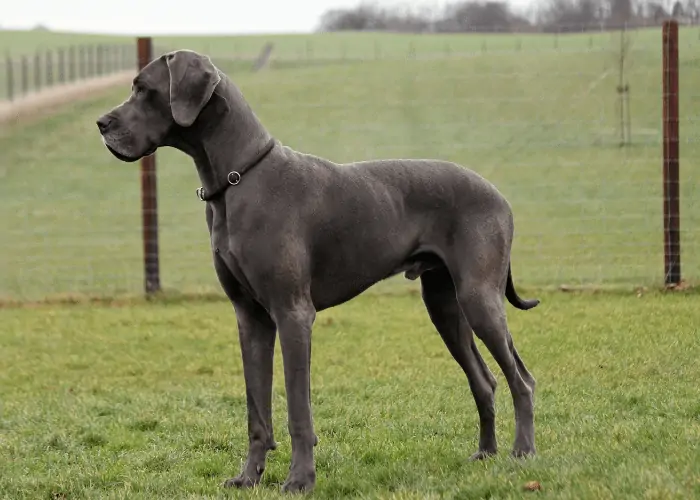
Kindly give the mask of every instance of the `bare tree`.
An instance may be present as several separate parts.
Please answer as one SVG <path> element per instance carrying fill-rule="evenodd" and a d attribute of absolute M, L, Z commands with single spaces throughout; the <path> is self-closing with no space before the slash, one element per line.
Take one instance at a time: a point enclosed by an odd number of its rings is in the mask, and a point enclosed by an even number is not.
<path fill-rule="evenodd" d="M 542 27 L 545 31 L 572 32 L 595 30 L 600 29 L 605 12 L 605 8 L 600 0 L 550 0 L 548 7 L 544 9 L 542 18 L 540 21 Z"/>
<path fill-rule="evenodd" d="M 320 31 L 378 31 L 387 29 L 386 13 L 381 9 L 375 5 L 367 4 L 361 4 L 356 7 L 349 9 L 336 9 L 330 10 L 323 14 L 321 18 L 319 27 Z"/>
<path fill-rule="evenodd" d="M 697 0 L 686 0 L 684 8 L 685 15 L 690 23 L 696 25 L 700 20 L 700 5 Z"/>
<path fill-rule="evenodd" d="M 497 31 L 504 32 L 511 31 L 511 25 L 515 20 L 515 16 L 511 12 L 508 5 L 504 2 L 490 1 L 482 2 L 470 1 L 467 1 L 447 6 L 443 19 L 450 20 L 459 32 L 482 31 Z"/>
<path fill-rule="evenodd" d="M 426 32 L 472 32 L 477 31 L 524 32 L 538 30 L 552 32 L 578 32 L 594 30 L 630 28 L 638 24 L 647 25 L 658 24 L 669 16 L 662 0 L 535 0 L 526 14 L 517 13 L 503 0 L 456 0 L 441 8 L 424 4 L 414 8 L 404 7 L 381 8 L 374 4 L 362 3 L 353 8 L 329 10 L 322 17 L 319 24 L 320 31 L 340 31 L 344 30 L 363 31 Z M 700 0 L 674 0 L 673 15 L 695 24 L 700 18 Z"/>

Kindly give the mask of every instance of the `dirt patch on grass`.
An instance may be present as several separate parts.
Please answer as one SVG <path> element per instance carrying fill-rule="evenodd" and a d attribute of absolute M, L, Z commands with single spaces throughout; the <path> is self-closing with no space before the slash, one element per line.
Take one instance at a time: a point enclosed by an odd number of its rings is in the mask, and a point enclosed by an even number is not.
<path fill-rule="evenodd" d="M 63 105 L 80 100 L 84 100 L 92 98 L 119 85 L 128 85 L 137 72 L 130 70 L 106 76 L 64 85 L 59 85 L 34 93 L 28 94 L 12 101 L 6 101 L 0 102 L 0 128 L 30 119 L 36 119 L 51 114 Z"/>

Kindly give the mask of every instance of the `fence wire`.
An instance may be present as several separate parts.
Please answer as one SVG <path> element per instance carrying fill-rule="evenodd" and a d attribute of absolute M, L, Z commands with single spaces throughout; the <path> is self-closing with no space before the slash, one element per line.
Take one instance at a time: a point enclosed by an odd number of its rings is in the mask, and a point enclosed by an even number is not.
<path fill-rule="evenodd" d="M 384 45 L 369 38 L 358 48 L 346 38 L 334 43 L 274 48 L 262 70 L 255 57 L 260 48 L 246 49 L 211 39 L 207 48 L 173 45 L 166 48 L 195 48 L 207 53 L 240 87 L 255 112 L 274 136 L 290 147 L 341 162 L 381 158 L 436 158 L 455 161 L 477 171 L 496 185 L 510 201 L 516 218 L 512 265 L 519 286 L 653 286 L 663 284 L 662 114 L 661 29 L 631 31 L 572 35 L 473 37 L 461 46 L 458 37 L 428 43 L 409 37 Z M 55 295 L 140 293 L 144 288 L 139 165 L 119 163 L 102 147 L 94 119 L 127 96 L 128 86 L 98 99 L 70 106 L 49 121 L 14 126 L 0 133 L 3 221 L 1 297 L 12 299 L 39 299 Z M 180 152 L 164 148 L 157 152 L 160 280 L 165 291 L 220 292 L 213 269 L 203 203 L 196 199 L 195 190 L 200 184 L 191 160 Z M 700 278 L 700 211 L 698 183 L 693 180 L 700 165 L 700 71 L 697 33 L 680 30 L 680 88 L 681 244 L 683 277 L 691 282 Z M 402 277 L 380 286 L 400 286 Z"/>
<path fill-rule="evenodd" d="M 15 54 L 7 53 L 4 62 L 0 67 L 0 100 L 11 101 L 48 89 L 58 86 L 91 79 L 133 69 L 135 65 L 135 51 L 132 44 L 92 44 L 90 45 L 75 45 L 37 50 L 32 53 Z"/>

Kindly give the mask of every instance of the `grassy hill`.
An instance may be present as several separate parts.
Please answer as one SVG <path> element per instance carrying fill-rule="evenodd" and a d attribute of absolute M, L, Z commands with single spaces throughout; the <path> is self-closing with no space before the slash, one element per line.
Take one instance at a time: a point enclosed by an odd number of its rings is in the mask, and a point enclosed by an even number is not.
<path fill-rule="evenodd" d="M 155 41 L 163 46 L 193 48 L 211 53 L 222 68 L 228 70 L 273 135 L 290 146 L 340 161 L 395 157 L 434 157 L 460 162 L 480 172 L 496 184 L 511 201 L 517 218 L 513 266 L 517 284 L 533 286 L 585 283 L 616 285 L 652 285 L 662 282 L 663 260 L 661 180 L 661 30 L 633 32 L 626 76 L 631 88 L 632 146 L 618 147 L 617 58 L 618 34 L 561 36 L 554 46 L 554 36 L 418 36 L 359 34 L 265 37 L 159 37 Z M 142 285 L 140 210 L 138 166 L 119 163 L 102 146 L 93 120 L 123 99 L 129 90 L 123 88 L 95 101 L 79 103 L 46 120 L 4 130 L 0 137 L 0 197 L 3 258 L 0 262 L 0 296 L 36 298 L 54 294 L 139 292 Z M 164 288 L 185 291 L 218 290 L 211 264 L 202 204 L 194 196 L 199 183 L 191 161 L 179 152 L 165 149 L 157 153 L 161 243 L 161 268 Z M 681 39 L 682 181 L 683 272 L 689 278 L 700 278 L 698 183 L 693 181 L 699 166 L 697 89 L 700 82 L 697 33 L 685 29 Z M 253 74 L 244 66 L 235 66 L 232 54 L 254 53 L 267 40 L 274 40 L 279 61 L 267 71 Z M 42 34 L 45 43 L 58 43 L 59 34 Z M 30 37 L 15 46 L 33 50 Z M 381 286 L 398 286 L 398 279 Z"/>
<path fill-rule="evenodd" d="M 275 44 L 275 56 L 284 59 L 403 58 L 407 57 L 446 56 L 476 52 L 574 50 L 611 50 L 619 46 L 619 32 L 562 35 L 552 34 L 436 34 L 348 33 L 339 32 L 303 35 L 279 35 L 201 36 L 191 35 L 153 36 L 154 44 L 166 48 L 188 48 L 221 57 L 253 57 L 268 42 Z M 75 45 L 104 44 L 135 44 L 135 36 L 101 35 L 45 31 L 18 31 L 6 30 L 0 32 L 0 52 L 14 55 L 31 54 L 35 51 Z M 660 48 L 660 27 L 631 31 L 630 35 L 637 46 Z M 698 28 L 681 28 L 681 46 L 693 48 L 698 40 Z"/>

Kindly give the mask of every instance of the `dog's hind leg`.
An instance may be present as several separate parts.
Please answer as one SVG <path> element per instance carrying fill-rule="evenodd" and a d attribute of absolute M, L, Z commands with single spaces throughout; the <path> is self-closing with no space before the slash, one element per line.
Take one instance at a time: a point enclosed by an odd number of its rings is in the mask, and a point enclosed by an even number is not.
<path fill-rule="evenodd" d="M 424 272 L 421 276 L 422 296 L 432 322 L 441 336 L 449 351 L 465 373 L 476 404 L 480 422 L 479 449 L 470 459 L 483 459 L 498 452 L 495 430 L 495 410 L 494 401 L 496 381 L 480 354 L 474 341 L 473 333 L 458 304 L 454 285 L 451 277 L 445 266 L 437 269 Z"/>
<path fill-rule="evenodd" d="M 503 373 L 511 393 L 514 407 L 515 425 L 515 436 L 512 453 L 515 457 L 535 454 L 534 405 L 535 381 L 515 349 L 506 321 L 505 294 L 508 275 L 513 228 L 510 213 L 504 211 L 485 218 L 471 218 L 468 230 L 460 231 L 455 245 L 447 255 L 446 264 L 452 277 L 461 309 L 473 331 L 481 339 L 492 355 Z"/>
<path fill-rule="evenodd" d="M 515 457 L 535 454 L 534 416 L 534 400 L 535 380 L 526 368 L 514 347 L 511 335 L 507 326 L 502 289 L 487 282 L 465 281 L 464 275 L 457 286 L 460 305 L 475 333 L 484 343 L 491 353 L 501 369 L 509 386 L 514 406 L 515 422 L 515 438 L 512 452 Z"/>
<path fill-rule="evenodd" d="M 512 350 L 514 358 L 520 374 L 527 384 L 529 386 L 534 390 L 536 385 L 536 381 L 532 375 L 526 367 L 524 363 L 520 357 L 514 345 L 513 346 L 512 338 L 509 333 L 510 344 L 509 344 Z"/>

